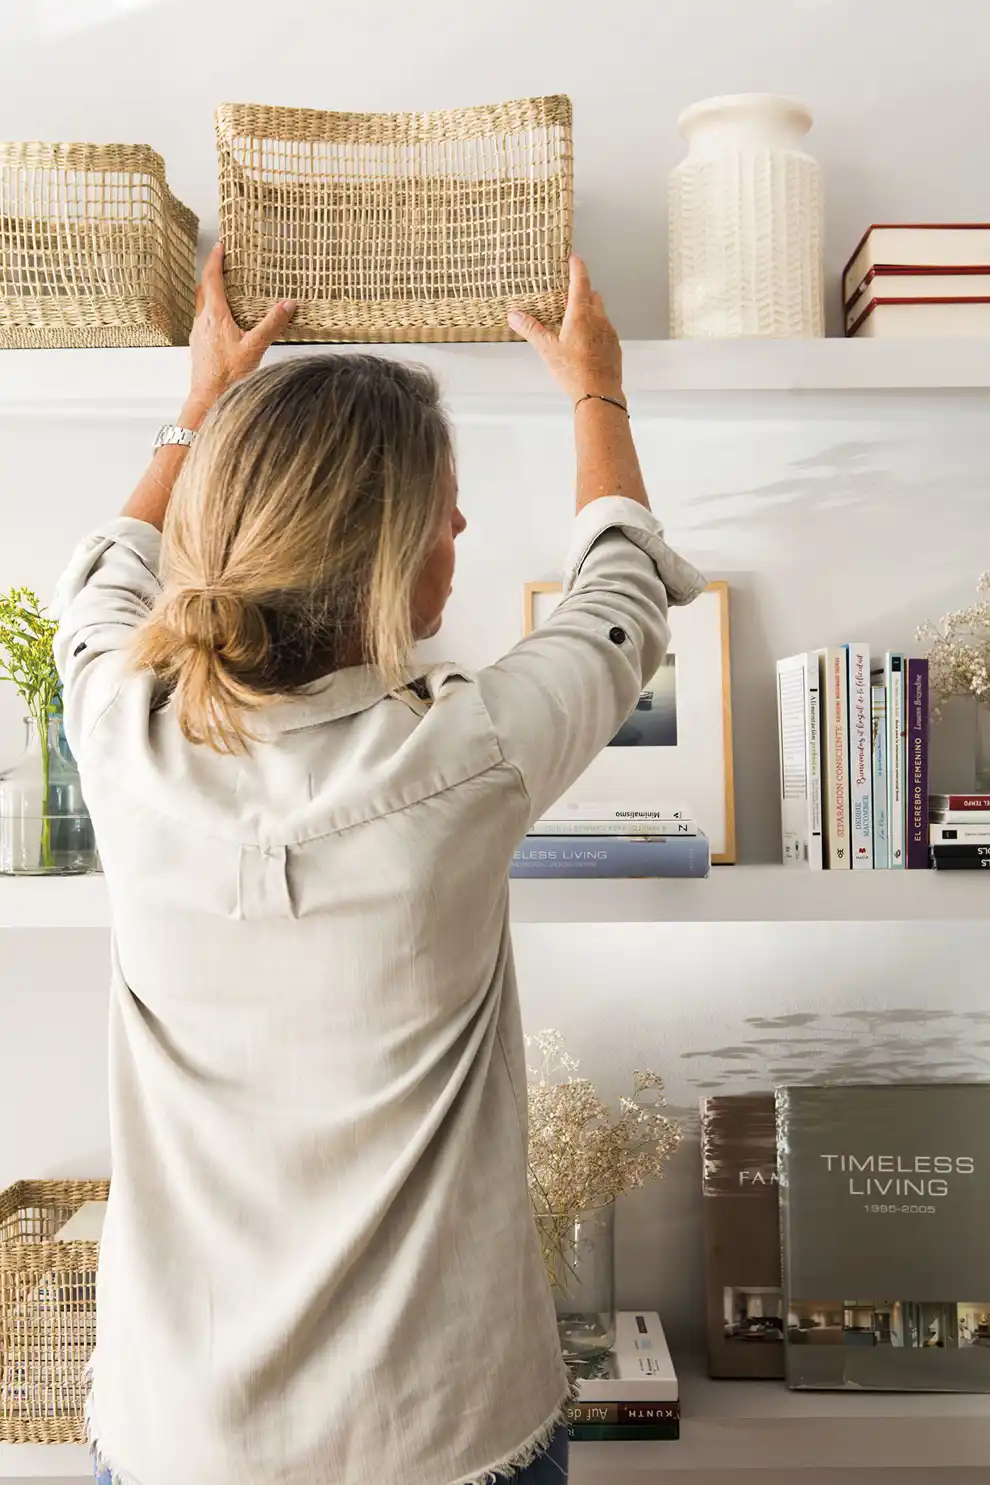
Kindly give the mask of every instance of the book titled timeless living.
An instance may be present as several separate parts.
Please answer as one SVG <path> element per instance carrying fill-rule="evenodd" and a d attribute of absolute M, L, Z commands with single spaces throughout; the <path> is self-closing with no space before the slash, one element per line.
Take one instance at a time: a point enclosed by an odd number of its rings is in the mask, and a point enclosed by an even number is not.
<path fill-rule="evenodd" d="M 618 838 L 607 836 L 528 837 L 513 854 L 509 876 L 516 878 L 619 878 L 658 877 L 703 878 L 709 875 L 710 849 L 708 839 L 701 835 L 692 837 Z"/>
<path fill-rule="evenodd" d="M 786 1379 L 793 1388 L 990 1392 L 990 1084 L 801 1087 L 777 1090 L 777 1118 L 786 1319 Z"/>
<path fill-rule="evenodd" d="M 781 1378 L 784 1368 L 784 1321 L 781 1282 L 776 1135 L 774 1094 L 768 1093 L 714 1096 L 702 1101 L 703 1214 L 705 1235 L 709 1370 L 715 1378 Z"/>

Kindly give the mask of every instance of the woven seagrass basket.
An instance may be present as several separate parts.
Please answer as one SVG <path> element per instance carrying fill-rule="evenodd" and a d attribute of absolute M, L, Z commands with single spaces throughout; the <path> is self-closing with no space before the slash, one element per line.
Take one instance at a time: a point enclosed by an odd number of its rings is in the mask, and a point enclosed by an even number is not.
<path fill-rule="evenodd" d="M 99 1246 L 96 1242 L 54 1242 L 54 1235 L 86 1201 L 107 1201 L 108 1181 L 21 1182 L 0 1193 L 0 1443 L 84 1443 L 84 1374 L 96 1342 L 96 1276 Z"/>
<path fill-rule="evenodd" d="M 236 104 L 221 105 L 216 118 L 220 181 L 220 223 L 228 300 L 237 323 L 248 329 L 281 297 L 299 301 L 286 340 L 383 342 L 511 340 L 505 314 L 517 306 L 554 325 L 564 316 L 572 225 L 572 144 L 570 99 L 559 96 L 421 114 L 354 114 Z"/>
<path fill-rule="evenodd" d="M 0 142 L 0 348 L 168 346 L 187 343 L 194 313 L 197 219 L 167 188 L 163 159 L 148 146 Z"/>

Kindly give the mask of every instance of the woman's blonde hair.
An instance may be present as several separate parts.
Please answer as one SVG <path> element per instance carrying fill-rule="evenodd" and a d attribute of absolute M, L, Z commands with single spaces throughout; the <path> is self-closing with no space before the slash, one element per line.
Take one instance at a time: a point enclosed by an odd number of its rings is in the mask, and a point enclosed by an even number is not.
<path fill-rule="evenodd" d="M 135 638 L 132 660 L 164 682 L 184 735 L 222 751 L 240 750 L 250 735 L 244 715 L 345 664 L 374 664 L 387 686 L 402 683 L 415 637 L 414 588 L 439 533 L 453 475 L 451 438 L 433 378 L 422 369 L 366 355 L 320 355 L 264 368 L 226 393 L 204 424 L 175 487 L 164 528 L 161 599 Z"/>

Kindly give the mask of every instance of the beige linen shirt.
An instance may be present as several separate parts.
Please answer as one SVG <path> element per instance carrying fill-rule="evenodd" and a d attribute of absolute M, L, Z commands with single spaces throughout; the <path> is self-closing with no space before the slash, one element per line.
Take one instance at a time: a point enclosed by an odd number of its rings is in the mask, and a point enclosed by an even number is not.
<path fill-rule="evenodd" d="M 186 741 L 148 673 L 129 673 L 124 647 L 159 595 L 160 533 L 134 519 L 113 520 L 81 546 L 60 584 L 58 655 L 68 731 L 94 821 L 114 918 L 109 1072 L 114 1177 L 101 1253 L 90 1431 L 120 1481 L 153 1485 L 460 1485 L 525 1462 L 553 1429 L 568 1385 L 528 1199 L 525 1056 L 508 923 L 508 862 L 529 824 L 577 777 L 627 716 L 667 645 L 666 601 L 689 602 L 703 579 L 665 545 L 659 523 L 637 504 L 613 497 L 592 503 L 577 519 L 564 599 L 547 624 L 477 676 L 442 665 L 418 689 L 388 695 L 368 668 L 344 669 L 259 713 L 248 754 L 226 757 Z"/>

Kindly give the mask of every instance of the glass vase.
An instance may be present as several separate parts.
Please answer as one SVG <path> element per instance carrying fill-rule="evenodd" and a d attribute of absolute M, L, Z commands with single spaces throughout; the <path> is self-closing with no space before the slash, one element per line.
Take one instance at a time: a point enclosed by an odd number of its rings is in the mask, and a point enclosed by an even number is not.
<path fill-rule="evenodd" d="M 978 703 L 976 711 L 975 768 L 975 793 L 990 794 L 990 707 Z"/>
<path fill-rule="evenodd" d="M 93 826 L 84 802 L 76 764 L 66 742 L 61 714 L 52 714 L 42 729 L 34 718 L 25 719 L 26 736 L 24 753 L 13 767 L 0 775 L 0 874 L 31 875 L 73 875 L 100 871 Z"/>
<path fill-rule="evenodd" d="M 615 1341 L 614 1266 L 614 1202 L 598 1208 L 577 1213 L 539 1213 L 536 1219 L 545 1262 L 555 1303 L 559 1336 L 564 1359 L 572 1364 L 591 1361 L 610 1351 Z"/>

